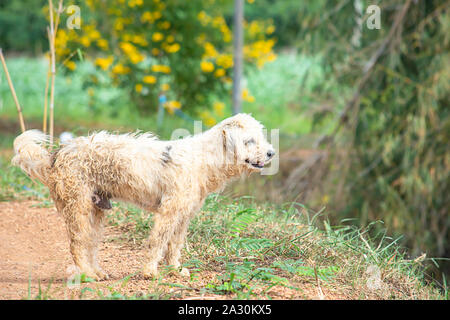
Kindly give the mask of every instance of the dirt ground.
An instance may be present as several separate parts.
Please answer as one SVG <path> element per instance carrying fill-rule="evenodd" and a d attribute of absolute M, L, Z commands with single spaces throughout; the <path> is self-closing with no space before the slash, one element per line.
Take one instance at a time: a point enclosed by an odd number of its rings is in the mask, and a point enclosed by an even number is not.
<path fill-rule="evenodd" d="M 163 281 L 144 279 L 139 272 L 144 256 L 144 248 L 108 240 L 117 236 L 120 231 L 114 227 L 106 227 L 104 240 L 99 253 L 99 260 L 102 267 L 110 276 L 109 281 L 104 281 L 71 286 L 66 285 L 72 274 L 73 265 L 69 250 L 68 240 L 63 220 L 54 207 L 48 208 L 40 207 L 40 201 L 22 201 L 20 202 L 0 202 L 0 299 L 25 299 L 29 297 L 35 300 L 41 289 L 41 297 L 55 299 L 79 299 L 82 291 L 84 292 L 82 298 L 101 298 L 97 290 L 101 291 L 104 296 L 114 291 L 127 296 L 143 294 L 151 292 L 156 293 L 156 298 L 209 299 L 223 299 L 232 298 L 223 295 L 205 294 L 201 291 L 209 282 L 214 280 L 218 274 L 211 272 L 204 272 L 193 282 L 175 275 L 165 275 Z M 286 288 L 273 287 L 270 291 L 271 298 L 285 299 L 300 298 L 297 291 Z M 126 284 L 122 279 L 134 273 Z M 81 290 L 86 287 L 94 290 Z"/>
<path fill-rule="evenodd" d="M 58 215 L 55 208 L 39 208 L 37 201 L 25 201 L 23 202 L 0 202 L 0 299 L 18 299 L 27 298 L 29 289 L 33 299 L 39 292 L 39 283 L 43 292 L 47 291 L 49 298 L 64 299 L 78 298 L 81 288 L 76 286 L 68 287 L 67 282 L 72 275 L 73 265 L 69 250 L 68 239 L 62 217 Z M 132 277 L 124 289 L 117 282 L 130 274 L 139 270 L 144 254 L 143 250 L 104 241 L 99 254 L 100 262 L 103 268 L 110 276 L 110 280 L 89 284 L 81 284 L 82 288 L 88 286 L 95 289 L 103 289 L 104 294 L 108 294 L 107 286 L 119 288 L 122 294 L 130 295 L 141 292 L 148 292 L 154 281 L 144 279 L 138 274 Z M 111 237 L 117 231 L 113 228 L 105 228 L 105 238 Z M 93 292 L 87 291 L 86 298 L 92 297 Z M 95 293 L 93 297 L 100 298 Z M 46 290 L 50 285 L 50 290 Z"/>

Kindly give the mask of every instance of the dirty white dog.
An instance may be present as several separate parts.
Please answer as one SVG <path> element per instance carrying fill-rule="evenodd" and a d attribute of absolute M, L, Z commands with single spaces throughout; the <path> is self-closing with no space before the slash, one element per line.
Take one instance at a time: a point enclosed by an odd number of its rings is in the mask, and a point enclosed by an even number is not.
<path fill-rule="evenodd" d="M 105 212 L 110 206 L 110 199 L 130 202 L 154 213 L 154 225 L 149 240 L 148 256 L 142 271 L 145 277 L 157 276 L 158 263 L 165 258 L 166 263 L 179 269 L 181 252 L 185 239 L 189 222 L 195 213 L 199 211 L 209 193 L 220 191 L 229 180 L 261 170 L 271 159 L 275 152 L 263 135 L 263 126 L 250 115 L 239 114 L 223 121 L 206 132 L 175 141 L 161 141 L 149 133 L 115 135 L 104 132 L 76 138 L 50 153 L 45 147 L 49 137 L 37 130 L 26 131 L 14 140 L 15 156 L 11 163 L 20 167 L 31 177 L 39 180 L 47 186 L 58 211 L 64 217 L 70 241 L 70 250 L 79 272 L 98 280 L 108 278 L 97 262 L 97 254 Z M 183 268 L 180 273 L 188 275 L 189 271 Z"/>

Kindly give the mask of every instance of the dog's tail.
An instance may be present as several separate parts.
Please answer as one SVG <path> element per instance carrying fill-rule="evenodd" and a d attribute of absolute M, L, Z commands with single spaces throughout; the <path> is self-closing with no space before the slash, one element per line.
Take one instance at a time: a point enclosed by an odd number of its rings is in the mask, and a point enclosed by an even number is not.
<path fill-rule="evenodd" d="M 37 179 L 43 183 L 46 184 L 48 172 L 50 165 L 50 160 L 51 156 L 48 150 L 43 146 L 49 142 L 49 136 L 38 130 L 28 130 L 17 137 L 14 141 L 14 147 L 15 155 L 12 160 L 12 164 L 19 167 L 33 179 Z"/>

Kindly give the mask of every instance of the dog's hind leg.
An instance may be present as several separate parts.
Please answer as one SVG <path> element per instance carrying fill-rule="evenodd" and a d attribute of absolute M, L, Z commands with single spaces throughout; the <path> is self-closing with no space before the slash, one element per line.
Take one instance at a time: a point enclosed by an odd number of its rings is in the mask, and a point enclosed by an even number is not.
<path fill-rule="evenodd" d="M 96 274 L 99 279 L 108 279 L 109 277 L 101 268 L 98 262 L 98 251 L 102 238 L 103 221 L 105 216 L 104 210 L 94 207 L 91 213 L 91 229 L 92 227 L 91 234 L 92 232 L 91 238 L 91 242 L 89 248 L 89 252 L 90 264 L 93 268 Z"/>
<path fill-rule="evenodd" d="M 96 280 L 100 280 L 104 278 L 104 274 L 99 273 L 94 263 L 94 258 L 96 254 L 98 238 L 98 229 L 101 224 L 95 223 L 101 221 L 100 217 L 95 217 L 95 208 L 89 195 L 82 195 L 84 196 L 75 197 L 66 202 L 64 208 L 62 209 L 70 241 L 70 249 L 74 262 L 80 273 Z"/>

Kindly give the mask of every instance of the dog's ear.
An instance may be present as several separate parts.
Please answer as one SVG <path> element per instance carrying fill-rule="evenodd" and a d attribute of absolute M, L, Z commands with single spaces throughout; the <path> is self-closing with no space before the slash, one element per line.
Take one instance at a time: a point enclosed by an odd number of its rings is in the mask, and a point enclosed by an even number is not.
<path fill-rule="evenodd" d="M 224 151 L 227 152 L 228 152 L 234 148 L 234 140 L 231 134 L 230 130 L 230 126 L 224 126 L 222 129 L 223 145 Z"/>
<path fill-rule="evenodd" d="M 227 161 L 230 160 L 236 161 L 237 159 L 237 149 L 235 133 L 236 128 L 230 125 L 227 125 L 222 128 L 223 146 L 224 154 Z"/>

